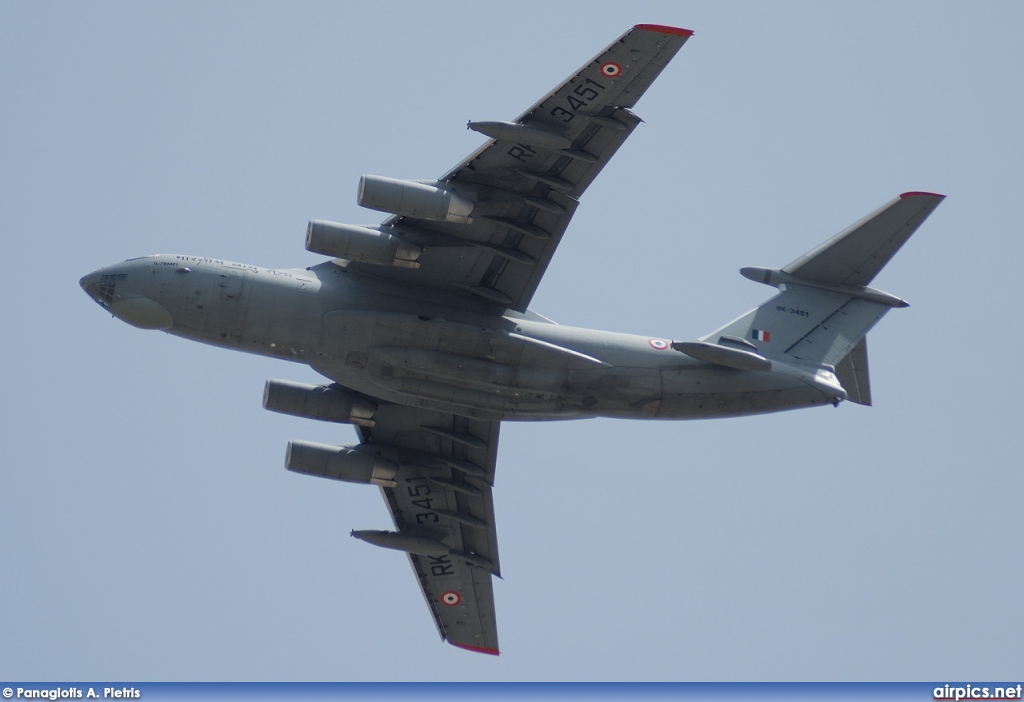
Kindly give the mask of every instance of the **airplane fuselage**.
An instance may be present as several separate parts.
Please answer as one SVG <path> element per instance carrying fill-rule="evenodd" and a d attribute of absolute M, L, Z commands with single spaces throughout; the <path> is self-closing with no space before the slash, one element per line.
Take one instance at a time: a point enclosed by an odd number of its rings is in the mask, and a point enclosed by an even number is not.
<path fill-rule="evenodd" d="M 350 272 L 330 261 L 307 269 L 278 270 L 194 256 L 156 255 L 131 260 L 96 271 L 80 282 L 96 301 L 130 324 L 229 349 L 303 363 L 345 387 L 380 400 L 486 419 L 517 420 L 604 417 L 648 419 L 677 419 L 734 416 L 837 403 L 833 379 L 811 372 L 752 372 L 705 363 L 673 350 L 668 339 L 561 326 L 534 314 L 502 313 L 482 300 L 477 310 L 467 309 L 464 296 L 405 286 Z"/>

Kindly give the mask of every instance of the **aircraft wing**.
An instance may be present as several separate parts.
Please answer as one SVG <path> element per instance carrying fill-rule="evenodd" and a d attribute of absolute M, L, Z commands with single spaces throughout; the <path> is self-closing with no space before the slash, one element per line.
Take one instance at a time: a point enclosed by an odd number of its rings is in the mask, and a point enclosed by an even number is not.
<path fill-rule="evenodd" d="M 524 312 L 577 206 L 579 198 L 641 120 L 631 109 L 693 32 L 657 25 L 636 25 L 512 122 L 470 122 L 470 127 L 493 138 L 440 179 L 437 183 L 474 203 L 469 222 L 434 221 L 393 215 L 381 227 L 423 248 L 417 270 L 351 262 L 350 269 L 415 285 L 452 291 Z"/>
<path fill-rule="evenodd" d="M 382 405 L 376 410 L 374 427 L 359 427 L 363 444 L 380 444 L 409 451 L 395 476 L 396 487 L 380 487 L 398 532 L 444 544 L 433 556 L 409 552 L 410 562 L 441 637 L 457 647 L 497 655 L 498 645 L 491 575 L 500 575 L 491 486 L 493 482 L 500 422 L 471 419 L 435 411 L 399 405 Z"/>

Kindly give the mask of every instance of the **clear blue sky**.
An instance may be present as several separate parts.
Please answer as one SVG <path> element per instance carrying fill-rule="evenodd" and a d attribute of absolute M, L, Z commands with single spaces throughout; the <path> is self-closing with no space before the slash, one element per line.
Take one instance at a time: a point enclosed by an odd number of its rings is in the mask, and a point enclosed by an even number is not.
<path fill-rule="evenodd" d="M 5 271 L 0 482 L 0 678 L 163 680 L 956 680 L 1020 676 L 1024 650 L 1024 461 L 1021 457 L 1021 202 L 1024 156 L 1024 6 L 1018 3 L 884 2 L 804 3 L 265 3 L 0 3 L 0 230 Z M 288 439 L 353 443 L 354 431 L 267 413 L 259 405 L 265 378 L 316 379 L 308 368 L 217 350 L 110 320 L 76 285 L 81 274 L 124 258 L 157 252 L 200 254 L 265 266 L 303 267 L 321 260 L 302 249 L 306 220 L 380 221 L 355 205 L 355 184 L 363 172 L 412 179 L 438 177 L 484 141 L 463 127 L 468 119 L 512 119 L 632 24 L 675 24 L 697 32 L 638 105 L 642 124 L 586 195 L 534 301 L 534 309 L 562 323 L 688 340 L 762 302 L 771 292 L 738 276 L 740 266 L 781 266 L 904 190 L 938 191 L 949 197 L 875 283 L 913 304 L 890 314 L 869 336 L 875 407 L 844 406 L 745 419 L 684 423 L 591 421 L 504 425 L 495 494 L 503 574 L 495 587 L 502 657 L 475 656 L 440 643 L 404 556 L 349 539 L 348 530 L 390 526 L 377 489 L 294 476 L 282 467 Z"/>

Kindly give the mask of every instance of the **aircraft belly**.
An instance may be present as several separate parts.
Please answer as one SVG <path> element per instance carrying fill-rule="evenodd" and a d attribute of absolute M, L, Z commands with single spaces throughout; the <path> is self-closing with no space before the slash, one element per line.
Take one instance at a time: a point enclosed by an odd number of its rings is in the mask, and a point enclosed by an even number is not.
<path fill-rule="evenodd" d="M 365 372 L 367 379 L 380 387 L 413 397 L 429 399 L 506 413 L 514 413 L 517 407 L 527 411 L 552 412 L 560 403 L 562 383 L 559 373 L 526 367 L 519 367 L 455 355 L 403 346 L 372 346 L 367 351 L 368 360 Z"/>
<path fill-rule="evenodd" d="M 320 364 L 335 381 L 379 397 L 384 393 L 400 402 L 465 413 L 472 409 L 494 418 L 517 419 L 603 416 L 644 418 L 656 416 L 661 392 L 661 378 L 657 369 L 631 364 L 617 368 L 573 349 L 545 341 L 540 343 L 519 334 L 527 324 L 520 322 L 514 327 L 495 319 L 492 327 L 385 312 L 338 310 L 324 314 L 319 351 L 330 360 Z M 630 361 L 647 360 L 631 349 L 618 355 Z M 618 351 L 604 340 L 601 352 Z M 554 325 L 543 325 L 549 333 Z M 558 341 L 574 341 L 570 336 Z M 642 346 L 650 351 L 645 338 Z"/>
<path fill-rule="evenodd" d="M 567 362 L 552 352 L 530 348 L 529 342 L 510 334 L 498 324 L 488 327 L 394 313 L 338 310 L 323 314 L 316 369 L 345 386 L 384 400 L 488 419 L 533 419 L 592 415 L 567 393 Z"/>
<path fill-rule="evenodd" d="M 604 417 L 655 419 L 721 417 L 772 412 L 832 402 L 822 392 L 795 376 L 766 372 L 741 371 L 694 361 L 646 338 L 518 321 L 510 328 L 497 319 L 479 323 L 397 313 L 360 310 L 335 310 L 323 314 L 314 368 L 342 385 L 382 400 L 486 419 L 542 419 Z"/>
<path fill-rule="evenodd" d="M 652 418 L 656 416 L 662 399 L 662 381 L 658 369 L 637 367 L 618 367 L 610 369 L 574 370 L 569 372 L 567 393 L 576 400 L 581 407 L 600 416 L 627 418 Z"/>
<path fill-rule="evenodd" d="M 389 381 L 344 364 L 317 361 L 310 364 L 315 371 L 350 389 L 382 401 L 455 414 L 471 418 L 496 421 L 586 418 L 594 415 L 566 405 L 556 397 L 523 395 L 514 398 L 471 387 L 463 387 L 455 383 L 407 377 Z"/>
<path fill-rule="evenodd" d="M 712 418 L 766 413 L 810 406 L 829 404 L 829 400 L 818 390 L 794 378 L 765 372 L 751 372 L 700 365 L 687 368 L 661 369 L 664 391 L 657 415 L 659 419 Z"/>

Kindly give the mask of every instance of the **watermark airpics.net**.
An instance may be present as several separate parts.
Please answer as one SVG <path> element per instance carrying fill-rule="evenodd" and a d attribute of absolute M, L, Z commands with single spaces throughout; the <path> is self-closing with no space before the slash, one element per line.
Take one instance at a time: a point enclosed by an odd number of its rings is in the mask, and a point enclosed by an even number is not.
<path fill-rule="evenodd" d="M 4 699 L 24 699 L 47 700 L 54 702 L 61 700 L 84 699 L 137 699 L 141 697 L 141 692 L 135 688 L 102 688 L 98 690 L 91 687 L 85 690 L 76 687 L 60 688 L 17 688 L 5 687 L 2 692 Z"/>
<path fill-rule="evenodd" d="M 946 685 L 939 687 L 935 687 L 933 691 L 933 700 L 951 700 L 955 701 L 968 700 L 1022 700 L 1022 684 L 995 687 L 968 685 Z"/>

